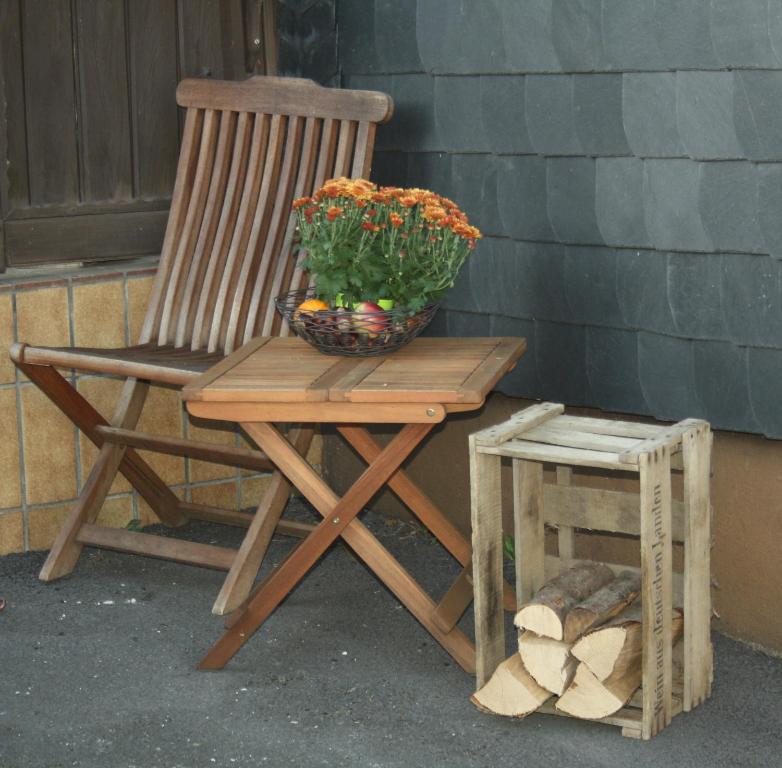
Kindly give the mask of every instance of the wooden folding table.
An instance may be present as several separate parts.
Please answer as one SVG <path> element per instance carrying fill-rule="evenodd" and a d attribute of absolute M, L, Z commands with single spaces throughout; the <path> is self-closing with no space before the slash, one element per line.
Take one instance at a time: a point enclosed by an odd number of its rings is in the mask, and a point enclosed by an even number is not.
<path fill-rule="evenodd" d="M 190 414 L 211 419 L 240 422 L 245 432 L 324 518 L 228 619 L 226 631 L 200 662 L 200 669 L 222 669 L 336 539 L 340 536 L 464 669 L 473 673 L 475 662 L 474 644 L 455 625 L 472 598 L 470 542 L 400 468 L 402 464 L 433 427 L 452 413 L 479 409 L 496 382 L 515 365 L 527 346 L 523 338 L 419 338 L 395 353 L 374 357 L 327 357 L 297 338 L 257 337 L 182 390 Z M 385 484 L 395 493 L 464 568 L 460 576 L 438 605 L 356 517 Z M 286 438 L 275 424 L 331 423 L 369 466 L 340 498 L 296 450 L 306 426 L 292 430 Z M 269 515 L 253 520 L 239 553 L 246 567 L 240 578 L 254 580 L 278 519 Z M 402 428 L 386 446 L 379 445 L 363 425 L 370 423 L 401 424 Z M 507 608 L 516 608 L 513 592 L 505 584 Z"/>

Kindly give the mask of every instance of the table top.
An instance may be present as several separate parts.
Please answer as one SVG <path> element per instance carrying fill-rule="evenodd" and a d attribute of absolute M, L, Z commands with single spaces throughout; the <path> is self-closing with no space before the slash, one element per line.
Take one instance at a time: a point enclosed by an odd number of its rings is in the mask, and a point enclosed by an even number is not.
<path fill-rule="evenodd" d="M 188 403 L 315 403 L 409 404 L 420 403 L 480 405 L 499 379 L 514 367 L 526 348 L 526 339 L 510 337 L 480 338 L 418 338 L 397 352 L 373 357 L 344 357 L 324 355 L 300 339 L 291 337 L 260 337 L 254 339 L 186 386 L 181 394 Z"/>

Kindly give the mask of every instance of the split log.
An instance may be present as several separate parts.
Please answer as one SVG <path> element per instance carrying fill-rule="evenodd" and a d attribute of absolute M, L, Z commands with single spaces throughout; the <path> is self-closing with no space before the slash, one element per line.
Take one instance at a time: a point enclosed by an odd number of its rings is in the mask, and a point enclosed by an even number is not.
<path fill-rule="evenodd" d="M 627 606 L 635 600 L 640 593 L 641 585 L 640 574 L 629 571 L 623 571 L 617 577 L 588 597 L 568 613 L 565 620 L 564 635 L 564 642 L 573 643 L 585 632 L 594 627 L 599 626 L 618 614 Z"/>
<path fill-rule="evenodd" d="M 525 631 L 519 635 L 519 654 L 527 670 L 539 685 L 558 696 L 562 694 L 569 685 L 575 674 L 578 661 L 571 655 L 570 651 L 572 644 L 540 636 L 530 631 Z"/>
<path fill-rule="evenodd" d="M 587 719 L 601 719 L 615 713 L 624 706 L 641 683 L 640 665 L 637 670 L 637 675 L 633 674 L 618 678 L 609 685 L 609 681 L 600 682 L 584 663 L 579 663 L 573 682 L 562 696 L 555 702 L 556 709 L 578 718 Z"/>
<path fill-rule="evenodd" d="M 570 715 L 585 719 L 599 719 L 615 713 L 625 705 L 642 683 L 642 648 L 640 626 L 640 621 L 625 622 L 625 642 L 614 660 L 610 673 L 601 680 L 592 670 L 585 660 L 578 665 L 573 681 L 556 703 L 556 708 Z M 683 628 L 683 615 L 676 610 L 672 624 L 673 642 L 681 635 Z M 594 638 L 616 629 L 616 627 L 599 628 L 585 637 L 593 638 L 592 648 L 596 647 L 594 643 Z M 591 661 L 604 673 L 608 665 L 599 655 L 591 657 Z"/>
<path fill-rule="evenodd" d="M 632 605 L 612 621 L 587 633 L 573 645 L 571 652 L 575 658 L 586 664 L 599 680 L 605 680 L 615 669 L 628 664 L 630 659 L 640 655 L 642 651 L 641 605 Z M 672 631 L 674 640 L 682 633 L 684 619 L 681 609 L 674 608 L 672 618 Z"/>
<path fill-rule="evenodd" d="M 572 647 L 571 652 L 574 657 L 585 664 L 598 680 L 605 680 L 613 671 L 620 657 L 630 657 L 641 652 L 642 640 L 641 607 L 637 604 L 631 606 L 613 620 L 583 635 Z"/>
<path fill-rule="evenodd" d="M 590 563 L 575 566 L 549 581 L 537 592 L 534 598 L 523 606 L 516 615 L 515 622 L 517 627 L 530 630 L 539 635 L 563 641 L 565 619 L 570 610 L 602 587 L 615 577 L 612 571 L 607 565 Z"/>
<path fill-rule="evenodd" d="M 551 693 L 538 685 L 525 668 L 518 654 L 514 654 L 499 665 L 489 680 L 481 689 L 471 696 L 471 701 L 480 709 L 490 713 L 521 718 L 534 711 L 551 697 Z"/>

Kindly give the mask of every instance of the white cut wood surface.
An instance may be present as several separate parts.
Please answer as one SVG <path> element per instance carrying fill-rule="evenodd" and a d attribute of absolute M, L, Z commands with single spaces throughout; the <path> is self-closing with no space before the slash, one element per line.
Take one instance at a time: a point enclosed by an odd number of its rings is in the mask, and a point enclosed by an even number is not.
<path fill-rule="evenodd" d="M 640 607 L 637 603 L 630 606 L 609 622 L 585 634 L 572 645 L 571 653 L 576 659 L 586 664 L 599 680 L 604 680 L 610 676 L 622 658 L 638 655 L 642 652 L 641 613 Z M 681 609 L 673 609 L 671 622 L 672 635 L 675 639 L 682 630 L 683 616 Z"/>
<path fill-rule="evenodd" d="M 570 654 L 571 644 L 546 637 L 541 637 L 530 631 L 523 631 L 519 637 L 519 654 L 527 670 L 539 685 L 558 696 L 562 694 L 572 680 L 579 662 Z"/>
<path fill-rule="evenodd" d="M 622 648 L 609 675 L 601 681 L 583 660 L 578 666 L 573 681 L 568 688 L 556 702 L 556 708 L 574 717 L 590 720 L 595 720 L 612 715 L 627 704 L 641 685 L 643 669 L 641 664 L 643 653 L 641 646 L 642 633 L 640 623 L 631 622 L 630 626 L 638 628 L 638 632 L 628 633 L 628 638 L 633 638 L 630 644 Z M 674 644 L 681 635 L 684 622 L 681 612 L 675 610 L 671 625 Z M 593 634 L 599 635 L 601 630 L 596 630 Z M 673 668 L 668 672 L 673 675 Z"/>
<path fill-rule="evenodd" d="M 490 713 L 521 718 L 534 711 L 551 697 L 551 693 L 539 685 L 526 670 L 519 655 L 515 653 L 498 666 L 489 680 L 484 686 L 471 696 L 471 700 L 478 708 Z"/>
<path fill-rule="evenodd" d="M 572 716 L 583 719 L 597 719 L 609 716 L 622 708 L 641 682 L 640 665 L 636 674 L 617 680 L 614 687 L 609 687 L 607 682 L 600 682 L 583 663 L 578 665 L 573 681 L 567 690 L 555 703 L 557 709 Z"/>

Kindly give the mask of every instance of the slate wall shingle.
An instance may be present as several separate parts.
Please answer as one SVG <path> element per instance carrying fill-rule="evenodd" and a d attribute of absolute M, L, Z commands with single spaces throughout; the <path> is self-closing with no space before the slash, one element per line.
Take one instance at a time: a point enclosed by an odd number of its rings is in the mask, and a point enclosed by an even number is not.
<path fill-rule="evenodd" d="M 379 129 L 374 175 L 379 182 L 430 187 L 460 202 L 486 235 L 446 300 L 432 328 L 433 333 L 526 335 L 529 354 L 499 388 L 506 393 L 673 419 L 707 417 L 718 428 L 757 432 L 782 440 L 782 410 L 777 403 L 782 370 L 782 97 L 782 3 L 769 0 L 548 0 L 463 0 L 282 0 L 299 12 L 320 3 L 335 5 L 339 40 L 338 61 L 343 86 L 383 89 L 393 95 L 397 111 L 391 124 Z"/>

